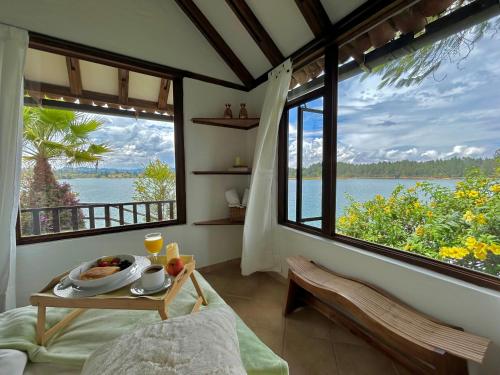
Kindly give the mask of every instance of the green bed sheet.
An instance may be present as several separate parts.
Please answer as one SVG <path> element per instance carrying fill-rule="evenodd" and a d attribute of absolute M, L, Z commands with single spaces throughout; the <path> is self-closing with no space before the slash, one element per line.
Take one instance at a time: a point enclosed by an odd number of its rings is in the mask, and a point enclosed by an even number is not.
<path fill-rule="evenodd" d="M 32 362 L 46 362 L 80 367 L 91 353 L 102 344 L 123 334 L 148 324 L 160 321 L 158 313 L 153 311 L 113 310 L 88 310 L 78 317 L 66 328 L 52 337 L 44 347 L 38 346 L 35 341 L 36 307 L 28 306 L 8 311 L 0 315 L 0 349 L 16 349 L 26 352 Z M 288 374 L 288 365 L 259 339 L 245 324 L 238 316 L 237 321 L 237 330 L 242 360 L 246 370 L 250 374 Z M 192 283 L 188 281 L 171 305 L 169 311 L 170 316 L 177 316 L 189 314 L 197 295 Z M 206 295 L 209 304 L 206 308 L 212 308 L 226 304 L 201 275 L 197 273 L 197 277 Z M 47 329 L 62 319 L 71 309 L 60 308 L 47 308 Z"/>

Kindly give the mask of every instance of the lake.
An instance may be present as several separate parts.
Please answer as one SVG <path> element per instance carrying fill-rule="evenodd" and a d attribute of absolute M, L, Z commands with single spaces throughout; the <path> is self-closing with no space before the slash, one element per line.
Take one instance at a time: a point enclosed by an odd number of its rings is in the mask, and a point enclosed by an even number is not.
<path fill-rule="evenodd" d="M 398 183 L 407 187 L 413 186 L 418 181 L 429 181 L 446 187 L 453 188 L 458 180 L 454 179 L 439 179 L 427 180 L 405 179 L 338 179 L 337 184 L 337 196 L 336 213 L 339 217 L 348 203 L 345 194 L 350 194 L 358 201 L 363 202 L 373 198 L 377 194 L 388 197 Z M 77 178 L 73 179 L 60 180 L 70 184 L 73 191 L 77 192 L 81 203 L 108 203 L 133 202 L 134 185 L 133 187 L 134 178 L 118 178 L 114 179 L 100 178 Z M 303 212 L 302 217 L 315 217 L 321 215 L 321 180 L 303 180 L 302 202 Z M 295 202 L 294 198 L 296 193 L 295 180 L 289 180 L 288 186 L 289 192 L 289 201 L 288 210 L 290 219 L 295 219 Z M 221 195 L 225 193 L 221 191 Z"/>

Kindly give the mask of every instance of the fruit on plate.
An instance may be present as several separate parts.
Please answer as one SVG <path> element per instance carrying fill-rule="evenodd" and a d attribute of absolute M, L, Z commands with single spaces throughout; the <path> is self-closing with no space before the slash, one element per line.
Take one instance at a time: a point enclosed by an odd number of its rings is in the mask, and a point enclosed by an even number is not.
<path fill-rule="evenodd" d="M 132 263 L 131 262 L 127 260 L 123 260 L 118 257 L 104 257 L 100 259 L 96 262 L 96 267 L 119 267 L 120 271 L 125 269 L 129 267 Z"/>
<path fill-rule="evenodd" d="M 184 264 L 181 258 L 173 258 L 168 261 L 167 268 L 167 273 L 172 276 L 176 276 L 183 270 L 184 266 Z"/>

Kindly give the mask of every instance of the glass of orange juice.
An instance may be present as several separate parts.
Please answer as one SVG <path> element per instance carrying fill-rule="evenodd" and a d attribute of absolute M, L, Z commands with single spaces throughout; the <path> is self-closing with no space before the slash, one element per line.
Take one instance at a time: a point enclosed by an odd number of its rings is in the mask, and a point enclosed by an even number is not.
<path fill-rule="evenodd" d="M 157 263 L 157 257 L 160 252 L 161 252 L 163 245 L 163 238 L 161 233 L 152 233 L 145 235 L 144 244 L 146 251 L 153 256 L 152 259 L 153 263 Z"/>

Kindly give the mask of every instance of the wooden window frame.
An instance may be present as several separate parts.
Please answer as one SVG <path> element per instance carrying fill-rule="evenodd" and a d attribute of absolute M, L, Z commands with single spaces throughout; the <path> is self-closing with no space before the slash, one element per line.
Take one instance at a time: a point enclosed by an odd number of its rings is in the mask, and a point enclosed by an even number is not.
<path fill-rule="evenodd" d="M 391 258 L 483 287 L 500 291 L 500 278 L 416 254 L 336 233 L 335 223 L 336 193 L 337 138 L 338 58 L 338 45 L 328 47 L 325 51 L 325 65 L 324 86 L 312 92 L 286 103 L 280 126 L 278 148 L 278 224 L 321 237 Z M 323 161 L 322 210 L 323 224 L 321 229 L 312 227 L 293 221 L 288 220 L 287 210 L 288 206 L 288 110 L 296 105 L 311 100 L 320 89 L 324 96 L 323 116 Z"/>
<path fill-rule="evenodd" d="M 129 231 L 163 227 L 186 224 L 187 220 L 186 213 L 186 188 L 185 165 L 184 132 L 183 75 L 173 74 L 169 68 L 125 56 L 62 40 L 30 33 L 30 47 L 49 52 L 71 56 L 77 55 L 81 59 L 138 72 L 171 80 L 173 85 L 174 117 L 173 115 L 174 131 L 175 165 L 176 175 L 176 219 L 145 223 L 91 229 L 23 237 L 21 235 L 19 214 L 16 225 L 16 245 L 26 245 L 44 242 Z"/>

